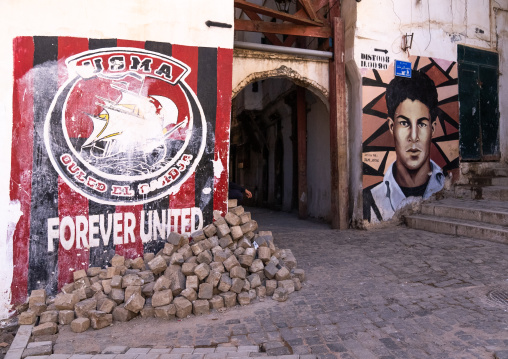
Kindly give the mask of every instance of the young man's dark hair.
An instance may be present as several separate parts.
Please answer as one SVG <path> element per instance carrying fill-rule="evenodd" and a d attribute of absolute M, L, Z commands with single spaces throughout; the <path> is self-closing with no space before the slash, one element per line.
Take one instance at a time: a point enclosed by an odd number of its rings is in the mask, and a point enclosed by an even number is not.
<path fill-rule="evenodd" d="M 418 71 L 412 71 L 412 78 L 400 77 L 396 76 L 388 85 L 386 91 L 386 102 L 388 110 L 388 117 L 395 119 L 395 112 L 400 103 L 407 99 L 413 101 L 418 100 L 428 107 L 431 118 L 431 122 L 435 121 L 437 116 L 438 94 L 434 83 L 425 73 Z"/>

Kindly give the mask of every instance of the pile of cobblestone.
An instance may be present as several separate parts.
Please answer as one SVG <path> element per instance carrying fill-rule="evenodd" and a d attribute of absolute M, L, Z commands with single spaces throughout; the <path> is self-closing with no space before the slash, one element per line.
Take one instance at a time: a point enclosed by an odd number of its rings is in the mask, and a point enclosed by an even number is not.
<path fill-rule="evenodd" d="M 224 217 L 217 217 L 213 223 L 194 233 L 189 237 L 173 232 L 169 234 L 164 247 L 159 253 L 145 253 L 143 257 L 128 259 L 116 254 L 110 261 L 111 266 L 106 268 L 91 267 L 86 270 L 78 270 L 73 273 L 74 282 L 63 286 L 61 292 L 53 298 L 47 297 L 44 289 L 32 291 L 28 304 L 28 309 L 19 316 L 19 324 L 39 324 L 33 328 L 33 335 L 50 335 L 58 333 L 58 324 L 64 325 L 69 324 L 74 332 L 82 332 L 90 328 L 98 329 L 111 325 L 113 321 L 128 321 L 137 316 L 169 319 L 186 317 L 192 314 L 196 315 L 207 314 L 212 310 L 250 304 L 254 299 L 269 296 L 278 301 L 285 301 L 290 293 L 300 289 L 305 278 L 304 270 L 296 268 L 297 262 L 290 249 L 280 249 L 275 246 L 271 231 L 258 231 L 258 224 L 243 207 L 234 205 Z"/>

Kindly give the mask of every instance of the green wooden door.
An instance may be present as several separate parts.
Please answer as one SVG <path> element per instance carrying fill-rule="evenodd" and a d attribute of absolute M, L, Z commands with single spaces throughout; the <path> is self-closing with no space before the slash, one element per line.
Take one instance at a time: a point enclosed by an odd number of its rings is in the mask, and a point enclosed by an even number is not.
<path fill-rule="evenodd" d="M 498 57 L 497 53 L 466 47 L 459 44 L 458 49 L 459 89 L 459 101 L 460 105 L 459 126 L 460 139 L 459 143 L 461 159 L 467 161 L 494 160 L 499 159 L 499 121 L 498 98 Z"/>

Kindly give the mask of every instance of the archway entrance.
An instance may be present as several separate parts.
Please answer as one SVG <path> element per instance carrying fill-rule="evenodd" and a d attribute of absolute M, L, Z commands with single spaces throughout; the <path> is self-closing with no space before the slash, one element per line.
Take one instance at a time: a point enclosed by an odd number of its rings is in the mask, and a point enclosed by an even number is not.
<path fill-rule="evenodd" d="M 230 161 L 229 165 L 230 181 L 243 185 L 253 193 L 252 199 L 244 199 L 244 205 L 266 207 L 286 211 L 296 211 L 303 217 L 309 216 L 331 221 L 331 199 L 329 111 L 324 101 L 309 90 L 286 78 L 266 78 L 248 84 L 233 98 L 230 140 Z"/>

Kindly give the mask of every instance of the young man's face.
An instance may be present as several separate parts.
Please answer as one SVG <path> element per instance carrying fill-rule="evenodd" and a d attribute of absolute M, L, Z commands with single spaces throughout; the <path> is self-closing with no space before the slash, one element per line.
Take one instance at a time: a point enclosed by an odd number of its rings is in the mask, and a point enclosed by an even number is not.
<path fill-rule="evenodd" d="M 430 148 L 432 135 L 435 129 L 435 122 L 431 123 L 430 113 L 428 107 L 418 100 L 412 101 L 406 98 L 396 109 L 394 119 L 389 118 L 389 128 L 394 137 L 397 160 L 411 171 L 417 170 L 430 159 Z"/>

